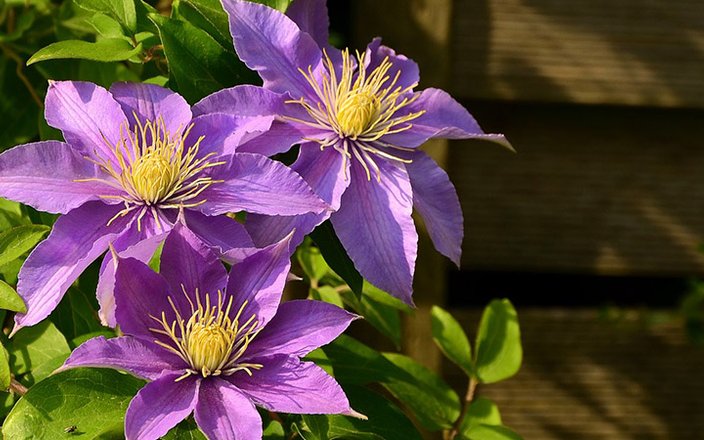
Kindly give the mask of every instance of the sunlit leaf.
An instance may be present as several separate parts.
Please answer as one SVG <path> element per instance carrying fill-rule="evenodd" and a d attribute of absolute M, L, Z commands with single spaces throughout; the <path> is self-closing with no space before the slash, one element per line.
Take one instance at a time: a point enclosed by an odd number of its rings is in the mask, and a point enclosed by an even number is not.
<path fill-rule="evenodd" d="M 49 231 L 49 227 L 42 225 L 26 225 L 12 228 L 0 233 L 0 266 L 4 265 L 15 260 L 33 248 L 44 236 Z"/>
<path fill-rule="evenodd" d="M 449 312 L 437 306 L 433 306 L 431 311 L 432 329 L 433 339 L 444 354 L 453 362 L 463 369 L 467 375 L 473 375 L 473 366 L 471 356 L 471 349 L 469 341 L 466 334 L 460 325 Z"/>
<path fill-rule="evenodd" d="M 481 383 L 494 383 L 509 378 L 518 372 L 522 361 L 522 350 L 519 325 L 516 312 L 511 303 L 506 299 L 492 301 L 485 309 L 480 324 L 475 345 L 476 352 L 475 356 L 476 374 Z"/>
<path fill-rule="evenodd" d="M 0 309 L 9 310 L 11 311 L 25 313 L 26 311 L 26 306 L 15 290 L 10 286 L 4 282 L 0 280 Z"/>
<path fill-rule="evenodd" d="M 39 50 L 31 57 L 27 63 L 29 65 L 43 61 L 57 59 L 83 59 L 104 62 L 122 61 L 127 60 L 139 54 L 142 50 L 141 43 L 134 47 L 127 40 L 116 38 L 101 39 L 94 43 L 81 40 L 66 40 L 53 43 Z"/>

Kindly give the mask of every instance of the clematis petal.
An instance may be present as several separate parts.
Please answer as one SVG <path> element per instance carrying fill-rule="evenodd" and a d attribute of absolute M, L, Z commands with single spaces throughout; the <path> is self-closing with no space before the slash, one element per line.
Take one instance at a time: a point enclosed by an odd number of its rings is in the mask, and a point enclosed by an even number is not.
<path fill-rule="evenodd" d="M 156 380 L 165 372 L 175 372 L 183 366 L 184 362 L 178 357 L 158 346 L 130 336 L 107 339 L 103 335 L 86 341 L 74 350 L 61 369 L 80 367 L 96 367 L 111 368 L 125 371 L 137 377 L 149 380 Z"/>
<path fill-rule="evenodd" d="M 151 259 L 159 245 L 163 242 L 166 237 L 166 233 L 155 235 L 147 236 L 142 233 L 135 231 L 137 225 L 133 224 L 129 231 L 113 243 L 113 246 L 121 258 L 133 258 L 147 264 Z M 101 265 L 99 278 L 96 291 L 96 295 L 100 306 L 99 315 L 102 324 L 111 327 L 115 327 L 117 323 L 115 319 L 115 300 L 114 295 L 116 263 L 112 252 L 108 252 L 103 259 Z"/>
<path fill-rule="evenodd" d="M 281 94 L 256 86 L 242 85 L 216 92 L 204 98 L 192 108 L 196 115 L 216 113 L 225 113 L 249 122 L 258 124 L 258 129 L 264 129 L 261 133 L 252 130 L 249 136 L 243 137 L 237 149 L 238 152 L 250 152 L 269 156 L 286 151 L 305 137 L 309 130 L 302 126 L 277 120 L 280 115 L 306 117 L 302 114 L 289 114 L 296 110 L 296 106 L 286 105 L 285 101 L 291 99 L 288 94 Z"/>
<path fill-rule="evenodd" d="M 318 46 L 322 49 L 329 46 L 328 40 L 329 36 L 328 27 L 329 29 L 329 21 L 327 4 L 326 0 L 295 0 L 290 5 L 286 11 L 286 15 L 290 17 L 298 26 L 302 31 L 307 33 L 317 42 Z"/>
<path fill-rule="evenodd" d="M 368 180 L 364 169 L 356 161 L 351 168 L 351 184 L 343 196 L 340 209 L 331 216 L 331 222 L 341 242 L 361 274 L 374 285 L 412 306 L 412 281 L 417 251 L 418 236 L 411 216 L 412 210 L 412 191 L 407 172 L 399 166 L 383 161 L 376 161 L 380 171 L 378 183 L 375 176 Z"/>
<path fill-rule="evenodd" d="M 0 196 L 26 204 L 42 211 L 64 214 L 90 200 L 96 200 L 101 195 L 114 195 L 123 192 L 100 182 L 76 182 L 81 179 L 92 179 L 100 176 L 101 172 L 96 165 L 85 159 L 71 146 L 63 142 L 47 141 L 17 146 L 0 154 Z"/>
<path fill-rule="evenodd" d="M 190 106 L 182 96 L 168 89 L 152 84 L 120 82 L 113 84 L 110 88 L 110 92 L 122 108 L 132 127 L 136 126 L 135 114 L 141 123 L 148 121 L 156 121 L 161 116 L 169 133 L 173 136 L 183 132 L 187 127 L 192 117 Z"/>
<path fill-rule="evenodd" d="M 313 350 L 332 341 L 344 331 L 352 321 L 360 317 L 350 313 L 339 307 L 325 302 L 306 300 L 286 301 L 280 306 L 276 314 L 268 324 L 251 343 L 247 352 L 254 357 L 264 357 L 279 354 L 293 355 L 301 357 L 306 355 Z"/>
<path fill-rule="evenodd" d="M 403 89 L 417 86 L 420 79 L 419 67 L 416 62 L 403 55 L 398 54 L 392 49 L 381 44 L 381 38 L 376 37 L 367 47 L 366 54 L 369 57 L 366 69 L 370 74 L 376 68 L 387 58 L 393 66 L 387 71 L 387 76 L 391 79 L 397 78 L 394 88 L 400 87 Z"/>
<path fill-rule="evenodd" d="M 227 273 L 224 266 L 210 248 L 200 240 L 184 225 L 177 223 L 168 236 L 165 241 L 161 257 L 160 273 L 170 286 L 170 291 L 176 294 L 184 291 L 196 302 L 196 292 L 203 294 L 217 295 L 217 291 L 223 291 L 227 283 Z M 184 316 L 191 313 L 190 308 L 181 312 Z M 212 299 L 218 298 L 215 295 Z"/>
<path fill-rule="evenodd" d="M 70 286 L 85 269 L 94 260 L 108 248 L 108 243 L 127 230 L 132 219 L 128 216 L 116 218 L 108 227 L 107 223 L 119 212 L 120 207 L 108 205 L 94 201 L 73 210 L 57 220 L 49 237 L 37 246 L 27 259 L 20 271 L 17 290 L 27 306 L 27 314 L 16 314 L 14 333 L 22 327 L 34 325 L 47 317 L 56 306 Z"/>
<path fill-rule="evenodd" d="M 45 116 L 47 123 L 51 126 L 61 130 L 67 142 L 72 145 L 80 148 L 84 154 L 93 156 L 96 152 L 106 159 L 115 159 L 111 147 L 117 145 L 121 138 L 120 128 L 126 123 L 127 119 L 119 104 L 107 90 L 92 83 L 76 81 L 52 81 L 49 86 L 45 102 Z"/>
<path fill-rule="evenodd" d="M 255 213 L 271 215 L 297 215 L 311 212 L 318 213 L 328 209 L 327 205 L 315 194 L 301 177 L 282 164 L 260 155 L 248 153 L 240 153 L 233 156 L 228 164 L 218 167 L 213 173 L 213 179 L 222 179 L 223 182 L 212 185 L 200 195 L 205 201 L 198 209 L 206 215 L 217 215 L 229 212 L 245 211 Z"/>
<path fill-rule="evenodd" d="M 321 152 L 318 143 L 307 143 L 301 146 L 298 159 L 290 168 L 296 172 L 308 183 L 315 193 L 319 195 L 334 210 L 339 209 L 341 196 L 349 184 L 349 161 L 345 160 L 343 155 L 332 148 L 326 148 Z M 245 225 L 257 245 L 262 246 L 281 240 L 285 235 L 295 230 L 291 243 L 292 247 L 298 246 L 306 235 L 331 215 L 330 211 L 320 214 L 307 214 L 296 216 L 280 216 L 248 215 Z"/>
<path fill-rule="evenodd" d="M 314 71 L 321 67 L 321 50 L 311 36 L 303 31 L 289 18 L 275 9 L 248 1 L 232 0 L 223 0 L 223 6 L 229 17 L 230 31 L 233 37 L 235 48 L 240 59 L 251 69 L 257 71 L 263 80 L 265 88 L 281 93 L 288 92 L 297 97 L 304 97 L 312 93 L 309 85 L 298 69 L 306 70 L 310 66 Z"/>
<path fill-rule="evenodd" d="M 387 135 L 380 139 L 384 142 L 394 145 L 412 148 L 419 146 L 431 138 L 466 139 L 482 139 L 496 142 L 512 150 L 509 142 L 501 134 L 485 134 L 476 121 L 466 109 L 443 90 L 432 88 L 421 91 L 420 96 L 402 110 L 408 113 L 423 111 L 422 115 L 411 122 L 412 128 L 403 132 Z"/>
<path fill-rule="evenodd" d="M 115 275 L 115 299 L 116 307 L 115 314 L 116 320 L 125 334 L 153 339 L 156 335 L 148 329 L 160 327 L 152 316 L 160 318 L 163 311 L 168 322 L 173 322 L 176 316 L 168 300 L 170 296 L 178 308 L 183 303 L 187 304 L 187 300 L 181 291 L 171 292 L 168 284 L 162 276 L 154 272 L 144 263 L 133 258 L 119 258 Z M 167 337 L 163 336 L 165 341 L 170 341 Z"/>
<path fill-rule="evenodd" d="M 216 377 L 214 377 L 201 383 L 194 415 L 198 426 L 208 439 L 248 440 L 261 439 L 262 435 L 262 421 L 252 401 L 229 382 Z"/>
<path fill-rule="evenodd" d="M 463 215 L 457 194 L 445 171 L 441 168 L 428 155 L 418 150 L 410 155 L 413 162 L 406 165 L 413 192 L 413 205 L 423 218 L 427 229 L 436 249 L 441 253 L 449 258 L 459 267 L 463 234 Z"/>
<path fill-rule="evenodd" d="M 227 288 L 227 294 L 234 297 L 232 311 L 234 315 L 246 301 L 247 305 L 242 312 L 242 319 L 247 320 L 254 313 L 261 326 L 265 325 L 276 312 L 280 302 L 282 293 L 290 267 L 290 258 L 291 254 L 289 247 L 290 236 L 280 242 L 267 247 L 251 255 L 233 266 L 230 272 Z"/>
<path fill-rule="evenodd" d="M 166 374 L 156 380 L 145 385 L 131 401 L 125 416 L 125 435 L 127 440 L 156 440 L 165 435 L 168 431 L 190 415 L 196 406 L 199 386 L 201 381 L 192 376 L 176 382 L 181 373 Z"/>
<path fill-rule="evenodd" d="M 298 414 L 356 414 L 352 409 L 344 392 L 336 381 L 319 367 L 311 362 L 302 362 L 297 357 L 281 356 L 265 358 L 260 358 L 255 361 L 263 365 L 252 377 L 242 374 L 228 378 L 238 388 L 253 400 L 258 405 L 270 411 Z"/>
<path fill-rule="evenodd" d="M 214 113 L 196 117 L 192 122 L 193 126 L 187 139 L 187 145 L 190 146 L 199 141 L 197 158 L 211 154 L 216 157 L 224 155 L 232 155 L 238 150 L 238 146 L 250 139 L 256 137 L 270 128 L 273 117 L 267 118 L 241 117 L 230 114 L 220 113 Z"/>
<path fill-rule="evenodd" d="M 254 247 L 253 241 L 243 225 L 237 221 L 224 215 L 216 216 L 206 216 L 197 211 L 187 209 L 184 213 L 186 226 L 201 240 L 210 247 L 218 254 L 222 255 L 234 249 L 250 248 Z"/>

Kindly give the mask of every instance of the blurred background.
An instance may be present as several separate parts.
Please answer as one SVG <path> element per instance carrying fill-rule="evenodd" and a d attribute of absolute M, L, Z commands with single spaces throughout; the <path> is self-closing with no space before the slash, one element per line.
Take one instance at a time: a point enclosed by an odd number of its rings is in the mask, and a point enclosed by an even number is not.
<path fill-rule="evenodd" d="M 451 365 L 443 365 L 429 339 L 428 306 L 434 302 L 445 303 L 471 333 L 476 328 L 480 309 L 493 297 L 508 297 L 516 305 L 522 330 L 525 360 L 518 376 L 479 392 L 498 402 L 505 423 L 527 439 L 696 439 L 704 430 L 704 349 L 702 342 L 702 291 L 697 277 L 704 275 L 704 200 L 702 136 L 704 129 L 704 3 L 699 0 L 572 0 L 331 0 L 334 28 L 361 48 L 374 36 L 383 35 L 386 44 L 416 60 L 421 65 L 421 87 L 443 87 L 467 107 L 487 132 L 505 133 L 519 153 L 512 154 L 494 145 L 477 141 L 437 142 L 427 148 L 448 171 L 458 190 L 465 216 L 465 236 L 461 269 L 454 268 L 425 245 L 417 267 L 416 294 L 419 311 L 407 324 L 405 349 L 455 380 L 458 390 L 465 386 L 461 374 Z"/>

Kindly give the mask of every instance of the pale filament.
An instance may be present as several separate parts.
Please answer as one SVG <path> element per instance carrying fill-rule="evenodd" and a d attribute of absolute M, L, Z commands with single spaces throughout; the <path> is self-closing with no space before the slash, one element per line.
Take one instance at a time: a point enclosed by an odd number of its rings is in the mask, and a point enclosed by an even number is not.
<path fill-rule="evenodd" d="M 176 208 L 191 208 L 204 204 L 206 200 L 193 201 L 212 184 L 222 182 L 208 177 L 198 177 L 204 170 L 226 163 L 221 161 L 216 162 L 210 161 L 216 154 L 210 153 L 200 158 L 197 158 L 203 135 L 192 146 L 185 148 L 185 141 L 194 125 L 190 124 L 182 134 L 174 135 L 168 131 L 162 116 L 153 121 L 140 122 L 135 113 L 136 127 L 131 131 L 126 120 L 120 127 L 120 141 L 114 146 L 103 136 L 103 140 L 110 150 L 114 158 L 104 157 L 96 149 L 95 154 L 96 159 L 85 157 L 96 164 L 107 174 L 106 178 L 81 179 L 76 181 L 98 181 L 124 191 L 122 195 L 101 195 L 100 198 L 122 201 L 125 207 L 108 222 L 108 226 L 116 219 L 136 210 L 141 210 L 137 217 L 137 224 L 139 231 L 144 216 L 149 212 L 161 228 L 159 209 Z M 181 133 L 181 126 L 177 131 Z"/>
<path fill-rule="evenodd" d="M 423 115 L 424 111 L 412 112 L 405 115 L 396 116 L 399 111 L 417 100 L 420 95 L 409 95 L 417 84 L 413 84 L 407 87 L 397 86 L 401 71 L 397 71 L 393 78 L 388 73 L 393 66 L 388 57 L 368 74 L 365 68 L 366 54 L 357 53 L 357 63 L 346 48 L 342 53 L 342 64 L 339 78 L 332 61 L 324 50 L 323 59 L 325 70 L 322 74 L 322 80 L 317 79 L 310 65 L 306 71 L 299 69 L 317 96 L 317 102 L 311 104 L 304 97 L 286 103 L 302 105 L 312 120 L 289 117 L 284 118 L 319 129 L 332 131 L 331 135 L 323 138 L 308 138 L 304 140 L 319 142 L 321 150 L 330 147 L 343 154 L 344 160 L 356 159 L 364 168 L 369 181 L 373 172 L 380 181 L 381 173 L 374 157 L 410 164 L 411 160 L 396 156 L 380 148 L 393 149 L 404 151 L 415 151 L 415 149 L 397 146 L 381 141 L 382 136 L 402 132 L 412 128 L 412 121 Z"/>
<path fill-rule="evenodd" d="M 187 320 L 182 317 L 172 298 L 167 298 L 176 317 L 170 323 L 163 311 L 160 317 L 149 316 L 160 324 L 160 328 L 149 328 L 152 332 L 166 336 L 170 339 L 169 344 L 155 339 L 155 343 L 180 357 L 189 365 L 185 373 L 175 381 L 179 381 L 191 375 L 199 374 L 203 377 L 223 375 L 227 376 L 239 371 L 243 371 L 251 376 L 253 371 L 262 368 L 261 364 L 239 362 L 251 342 L 261 330 L 254 314 L 241 324 L 240 317 L 248 304 L 245 300 L 234 318 L 229 318 L 233 300 L 232 295 L 225 304 L 222 292 L 218 291 L 218 297 L 216 305 L 211 303 L 210 295 L 206 294 L 203 302 L 197 289 L 195 293 L 196 304 L 193 303 L 182 284 L 182 290 L 191 307 L 191 315 Z"/>

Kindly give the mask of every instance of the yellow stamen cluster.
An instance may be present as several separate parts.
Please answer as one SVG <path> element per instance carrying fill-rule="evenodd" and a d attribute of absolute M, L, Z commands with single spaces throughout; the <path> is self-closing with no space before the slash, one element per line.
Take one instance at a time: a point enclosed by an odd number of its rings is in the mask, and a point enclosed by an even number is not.
<path fill-rule="evenodd" d="M 392 155 L 385 148 L 412 152 L 412 149 L 396 146 L 380 140 L 384 136 L 412 129 L 412 121 L 422 115 L 425 111 L 411 112 L 397 117 L 398 112 L 416 100 L 419 96 L 411 93 L 416 84 L 407 87 L 397 86 L 400 70 L 392 78 L 388 73 L 393 66 L 388 56 L 368 74 L 366 67 L 366 54 L 357 54 L 356 60 L 350 56 L 348 49 L 342 52 L 342 64 L 339 76 L 332 61 L 325 52 L 323 60 L 325 71 L 320 80 L 314 73 L 311 65 L 307 71 L 299 69 L 318 97 L 318 103 L 310 103 L 304 98 L 287 102 L 301 105 L 313 119 L 307 120 L 288 118 L 315 128 L 332 131 L 335 135 L 320 139 L 309 139 L 320 143 L 322 149 L 332 146 L 347 158 L 354 157 L 364 167 L 368 179 L 371 179 L 371 168 L 380 180 L 380 171 L 375 161 L 370 155 L 405 163 L 412 161 Z"/>
<path fill-rule="evenodd" d="M 164 311 L 159 318 L 151 316 L 161 328 L 150 328 L 151 332 L 167 336 L 170 343 L 154 340 L 157 344 L 174 353 L 184 360 L 189 366 L 184 375 L 176 380 L 181 380 L 193 374 L 199 374 L 203 377 L 223 375 L 230 375 L 238 371 L 244 371 L 251 376 L 253 371 L 262 368 L 261 364 L 243 363 L 238 362 L 252 340 L 259 332 L 255 315 L 253 315 L 243 323 L 238 322 L 247 303 L 243 304 L 234 318 L 229 318 L 233 300 L 231 296 L 225 305 L 221 291 L 218 292 L 217 304 L 211 304 L 210 296 L 205 293 L 205 302 L 201 301 L 198 291 L 196 291 L 196 305 L 183 290 L 191 306 L 191 317 L 185 320 L 170 297 L 169 301 L 176 317 L 172 322 L 168 320 Z"/>
<path fill-rule="evenodd" d="M 100 196 L 106 199 L 118 199 L 126 205 L 110 222 L 137 209 L 141 209 L 138 219 L 138 228 L 141 228 L 141 219 L 150 210 L 157 224 L 160 224 L 157 208 L 190 208 L 202 204 L 206 200 L 194 201 L 201 193 L 211 185 L 218 182 L 210 177 L 198 177 L 205 169 L 224 164 L 224 162 L 210 162 L 215 153 L 211 153 L 199 158 L 198 154 L 202 136 L 189 148 L 184 145 L 193 125 L 189 126 L 183 133 L 173 134 L 168 131 L 162 117 L 154 121 L 140 122 L 135 114 L 136 126 L 131 131 L 126 123 L 120 127 L 121 139 L 115 146 L 106 141 L 114 157 L 102 157 L 96 152 L 97 160 L 89 159 L 101 167 L 109 177 L 105 179 L 84 179 L 80 181 L 101 181 L 113 187 L 124 190 L 125 195 L 108 195 Z"/>

